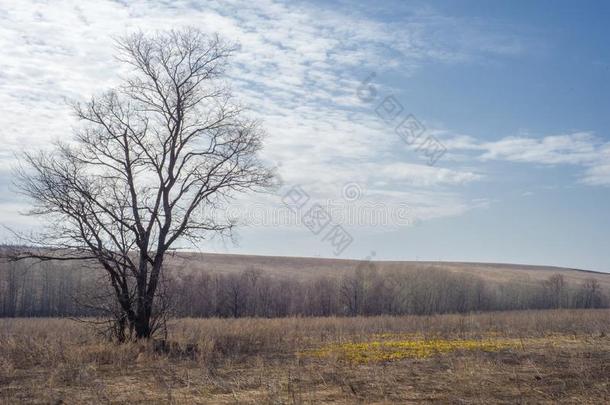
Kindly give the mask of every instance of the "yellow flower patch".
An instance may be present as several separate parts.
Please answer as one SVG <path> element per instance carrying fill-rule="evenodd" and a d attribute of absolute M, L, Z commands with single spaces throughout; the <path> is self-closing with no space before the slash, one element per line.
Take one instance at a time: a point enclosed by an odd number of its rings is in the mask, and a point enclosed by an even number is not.
<path fill-rule="evenodd" d="M 472 351 L 477 350 L 494 352 L 503 349 L 520 347 L 522 343 L 519 339 L 484 339 L 480 340 L 470 339 L 459 339 L 455 340 L 441 339 L 410 339 L 406 340 L 378 340 L 369 342 L 333 344 L 303 353 L 315 357 L 336 357 L 341 360 L 358 363 L 393 361 L 409 358 L 425 358 L 433 355 L 447 353 L 460 350 Z"/>

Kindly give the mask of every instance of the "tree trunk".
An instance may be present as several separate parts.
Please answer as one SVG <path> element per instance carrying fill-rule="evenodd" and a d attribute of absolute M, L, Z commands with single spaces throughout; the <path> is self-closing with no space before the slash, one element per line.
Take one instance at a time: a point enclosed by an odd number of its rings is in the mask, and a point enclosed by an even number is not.
<path fill-rule="evenodd" d="M 136 315 L 133 322 L 133 327 L 136 335 L 136 339 L 147 339 L 151 337 L 153 332 L 151 322 L 154 290 L 150 296 L 145 292 L 143 296 L 138 297 Z"/>
<path fill-rule="evenodd" d="M 151 337 L 152 332 L 150 322 L 150 316 L 145 313 L 143 313 L 136 318 L 134 322 L 134 328 L 136 335 L 136 339 L 147 339 Z"/>

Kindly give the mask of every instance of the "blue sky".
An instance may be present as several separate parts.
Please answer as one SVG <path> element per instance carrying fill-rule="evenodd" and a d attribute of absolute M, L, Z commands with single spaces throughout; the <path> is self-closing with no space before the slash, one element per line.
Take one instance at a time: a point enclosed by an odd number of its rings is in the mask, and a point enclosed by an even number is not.
<path fill-rule="evenodd" d="M 116 84 L 122 70 L 112 58 L 111 35 L 191 25 L 241 43 L 228 79 L 239 97 L 263 123 L 268 134 L 264 158 L 278 169 L 285 185 L 274 194 L 243 196 L 230 209 L 243 223 L 234 242 L 214 240 L 197 247 L 204 251 L 355 258 L 373 255 L 378 259 L 484 261 L 555 265 L 610 271 L 610 255 L 606 247 L 610 237 L 610 57 L 609 38 L 610 2 L 490 1 L 373 2 L 187 1 L 169 2 L 140 0 L 132 2 L 0 2 L 0 102 L 4 106 L 0 118 L 0 223 L 23 230 L 37 226 L 33 219 L 17 215 L 27 204 L 9 187 L 13 152 L 36 145 L 43 147 L 55 138 L 69 138 L 74 121 L 63 99 L 85 99 Z M 303 224 L 288 224 L 283 196 L 296 185 L 325 208 L 332 202 L 339 207 L 332 215 L 333 224 L 342 226 L 354 241 L 337 256 L 323 233 L 314 236 Z M 424 151 L 407 144 L 393 131 L 400 119 L 410 113 L 447 151 L 431 166 Z M 388 95 L 400 103 L 404 114 L 387 123 L 375 111 Z M 360 98 L 358 91 L 372 72 L 376 98 L 371 101 Z M 351 220 L 347 212 L 368 213 L 386 214 L 387 221 Z"/>

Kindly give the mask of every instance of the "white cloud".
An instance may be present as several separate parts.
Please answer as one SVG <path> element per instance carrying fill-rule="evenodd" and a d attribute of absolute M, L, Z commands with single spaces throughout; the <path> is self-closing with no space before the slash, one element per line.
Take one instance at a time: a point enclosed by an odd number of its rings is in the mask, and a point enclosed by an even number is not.
<path fill-rule="evenodd" d="M 607 143 L 599 154 L 598 158 L 591 164 L 589 164 L 582 181 L 587 184 L 597 186 L 610 186 L 610 143 Z"/>
<path fill-rule="evenodd" d="M 460 185 L 483 179 L 483 175 L 476 173 L 467 171 L 463 172 L 442 168 L 423 165 L 404 163 L 390 163 L 377 168 L 379 174 L 384 177 L 410 185 L 422 187 L 427 187 L 441 185 Z"/>
<path fill-rule="evenodd" d="M 584 164 L 598 158 L 599 141 L 594 138 L 592 134 L 584 132 L 565 135 L 549 136 L 539 139 L 523 137 L 508 137 L 495 142 L 489 142 L 479 145 L 486 152 L 480 157 L 485 160 L 505 160 L 509 161 L 537 163 L 549 165 L 562 164 Z"/>
<path fill-rule="evenodd" d="M 462 150 L 479 153 L 478 158 L 483 161 L 495 160 L 551 166 L 562 165 L 570 165 L 582 168 L 583 172 L 580 179 L 582 183 L 599 186 L 610 185 L 610 142 L 605 141 L 589 132 L 576 132 L 571 134 L 555 135 L 538 138 L 523 136 L 515 136 L 507 137 L 491 142 L 482 142 L 472 137 L 462 135 L 448 136 L 443 141 L 449 150 L 454 151 Z"/>
<path fill-rule="evenodd" d="M 303 184 L 324 198 L 336 195 L 341 184 L 356 180 L 366 186 L 384 181 L 387 190 L 411 186 L 420 188 L 416 193 L 432 207 L 439 201 L 457 206 L 456 213 L 471 204 L 457 193 L 439 189 L 468 183 L 480 179 L 481 175 L 474 172 L 434 168 L 401 162 L 394 151 L 405 147 L 394 133 L 369 110 L 362 112 L 363 103 L 356 95 L 361 73 L 399 68 L 402 75 L 409 75 L 426 63 L 458 63 L 476 58 L 477 53 L 514 54 L 521 51 L 512 39 L 481 32 L 471 25 L 465 31 L 463 22 L 426 11 L 413 10 L 412 16 L 399 23 L 379 23 L 365 14 L 337 12 L 319 5 L 268 0 L 190 1 L 167 2 L 148 0 L 127 2 L 62 0 L 51 2 L 24 1 L 4 3 L 0 9 L 0 47 L 3 53 L 0 63 L 0 102 L 3 106 L 0 122 L 4 152 L 34 145 L 44 146 L 52 138 L 70 138 L 73 120 L 64 99 L 85 99 L 114 85 L 122 72 L 113 57 L 112 37 L 141 29 L 147 31 L 192 25 L 240 43 L 241 48 L 235 57 L 230 79 L 240 99 L 258 117 L 262 117 L 268 132 L 265 155 L 270 161 L 281 162 L 280 173 L 287 182 Z M 438 211 L 428 209 L 426 216 Z M 452 211 L 444 207 L 442 215 Z M 410 200 L 421 199 L 412 194 Z"/>

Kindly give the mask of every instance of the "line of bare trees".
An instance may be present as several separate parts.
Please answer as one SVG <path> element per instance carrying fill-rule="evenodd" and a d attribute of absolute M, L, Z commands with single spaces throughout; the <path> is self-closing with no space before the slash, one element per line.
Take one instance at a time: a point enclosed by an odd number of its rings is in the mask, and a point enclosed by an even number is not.
<path fill-rule="evenodd" d="M 600 308 L 610 306 L 610 296 L 593 277 L 579 284 L 571 284 L 565 281 L 562 275 L 556 274 L 543 281 L 525 283 L 521 282 L 492 283 L 474 275 L 455 274 L 439 269 L 425 267 L 412 271 L 378 272 L 373 264 L 364 264 L 340 277 L 318 276 L 303 280 L 283 279 L 266 274 L 263 270 L 251 268 L 239 273 L 219 274 L 202 272 L 186 274 L 171 281 L 170 295 L 174 296 L 174 311 L 181 316 L 204 317 L 278 317 L 298 315 L 307 316 L 333 316 L 425 314 L 524 309 L 579 308 Z"/>
<path fill-rule="evenodd" d="M 593 277 L 580 283 L 568 283 L 561 274 L 556 274 L 543 281 L 495 283 L 473 275 L 450 273 L 444 270 L 424 267 L 411 271 L 378 271 L 372 263 L 363 262 L 361 266 L 336 277 L 318 276 L 297 280 L 271 275 L 263 269 L 249 268 L 240 272 L 218 273 L 204 271 L 176 272 L 165 283 L 168 305 L 174 315 L 192 317 L 229 317 L 338 316 L 393 314 L 425 314 L 522 309 L 574 308 L 597 308 L 610 306 L 610 296 Z M 76 263 L 43 263 L 13 262 L 0 265 L 0 317 L 55 316 L 82 316 L 101 315 L 99 302 L 86 301 L 96 297 L 106 297 L 112 303 L 112 294 L 103 294 L 106 283 L 98 279 L 98 273 L 92 269 L 84 269 Z"/>

